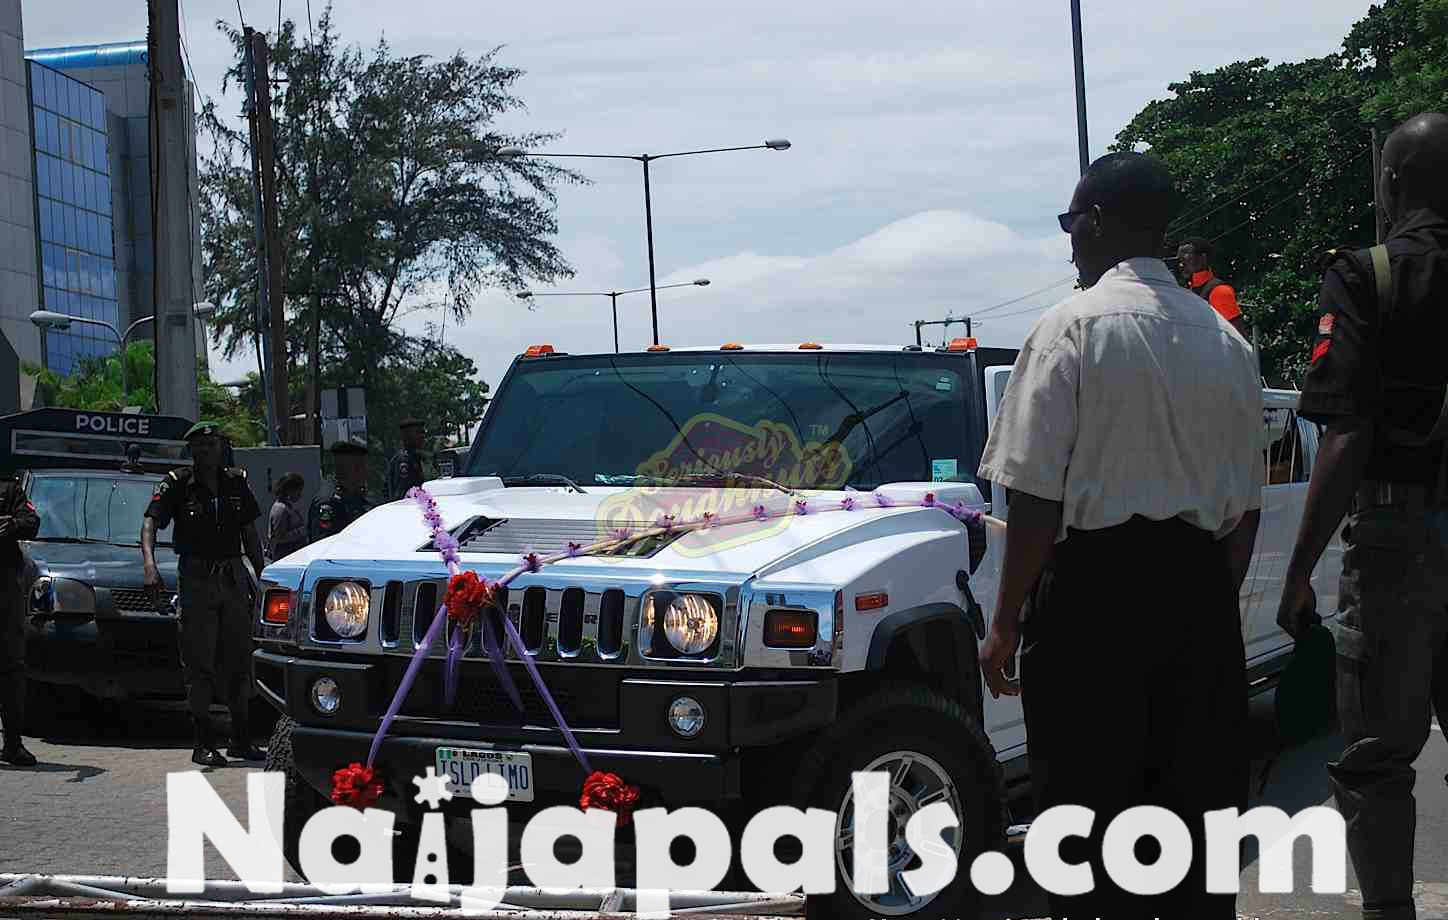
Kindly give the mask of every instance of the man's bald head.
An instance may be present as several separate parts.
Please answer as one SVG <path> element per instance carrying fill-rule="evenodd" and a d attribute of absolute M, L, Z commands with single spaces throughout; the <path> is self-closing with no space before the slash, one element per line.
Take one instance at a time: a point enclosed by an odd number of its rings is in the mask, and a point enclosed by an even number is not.
<path fill-rule="evenodd" d="M 1095 161 L 1078 183 L 1070 205 L 1073 257 L 1085 286 L 1090 286 L 1111 266 L 1133 257 L 1159 257 L 1167 227 L 1177 212 L 1178 196 L 1171 174 L 1159 160 L 1139 153 L 1125 152 L 1106 155 Z"/>
<path fill-rule="evenodd" d="M 1444 181 L 1448 173 L 1448 114 L 1431 112 L 1421 114 L 1401 124 L 1389 135 L 1382 150 L 1383 184 L 1383 198 L 1390 218 L 1397 219 L 1406 211 L 1422 208 L 1430 208 L 1441 214 L 1448 214 L 1448 184 Z"/>

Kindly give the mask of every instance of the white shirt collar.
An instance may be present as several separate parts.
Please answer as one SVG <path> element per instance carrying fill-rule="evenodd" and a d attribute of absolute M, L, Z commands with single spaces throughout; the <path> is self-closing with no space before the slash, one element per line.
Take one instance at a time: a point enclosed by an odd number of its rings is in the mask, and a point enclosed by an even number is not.
<path fill-rule="evenodd" d="M 1134 257 L 1121 262 L 1109 270 L 1104 277 L 1109 277 L 1176 284 L 1176 278 L 1162 259 L 1153 257 Z"/>

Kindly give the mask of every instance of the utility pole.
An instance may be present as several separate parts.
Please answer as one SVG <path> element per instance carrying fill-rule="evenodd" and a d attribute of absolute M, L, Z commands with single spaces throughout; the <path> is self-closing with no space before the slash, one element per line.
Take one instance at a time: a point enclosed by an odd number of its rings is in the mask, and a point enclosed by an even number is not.
<path fill-rule="evenodd" d="M 256 253 L 256 308 L 254 320 L 258 338 L 258 357 L 262 381 L 268 444 L 278 445 L 273 393 L 270 386 L 272 377 L 271 360 L 267 334 L 270 313 L 268 293 L 269 273 L 261 177 L 257 90 L 254 31 L 247 26 L 244 32 L 245 44 L 245 76 L 247 95 L 246 113 L 249 125 Z"/>
<path fill-rule="evenodd" d="M 274 139 L 268 63 L 268 47 L 263 33 L 253 32 L 251 36 L 255 91 L 255 117 L 263 211 L 263 231 L 266 243 L 268 325 L 270 394 L 277 444 L 287 443 L 290 399 L 288 388 L 288 343 L 286 332 L 284 275 L 278 219 Z"/>
<path fill-rule="evenodd" d="M 1084 176 L 1089 166 L 1089 146 L 1087 130 L 1086 101 L 1084 79 L 1084 63 L 1080 0 L 1071 0 L 1071 11 L 1073 34 L 1073 42 L 1079 154 L 1081 174 Z"/>
<path fill-rule="evenodd" d="M 153 239 L 153 303 L 155 350 L 155 386 L 158 413 L 194 419 L 199 415 L 194 307 L 193 248 L 189 182 L 190 170 L 185 156 L 188 149 L 187 88 L 180 47 L 178 0 L 148 0 L 150 91 L 152 95 L 151 157 L 153 204 L 157 230 Z"/>

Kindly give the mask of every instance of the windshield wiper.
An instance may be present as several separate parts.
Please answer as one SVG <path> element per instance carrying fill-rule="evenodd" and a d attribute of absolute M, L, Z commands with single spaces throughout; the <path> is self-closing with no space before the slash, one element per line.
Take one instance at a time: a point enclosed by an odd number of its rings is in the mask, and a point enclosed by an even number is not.
<path fill-rule="evenodd" d="M 572 490 L 582 494 L 587 493 L 571 479 L 560 474 L 548 473 L 538 473 L 524 476 L 500 476 L 505 486 L 521 484 L 544 483 L 565 484 Z"/>

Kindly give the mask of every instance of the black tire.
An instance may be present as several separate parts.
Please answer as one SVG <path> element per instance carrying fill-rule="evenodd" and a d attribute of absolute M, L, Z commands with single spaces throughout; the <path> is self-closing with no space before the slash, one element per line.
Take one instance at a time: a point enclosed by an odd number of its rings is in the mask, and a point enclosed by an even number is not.
<path fill-rule="evenodd" d="M 878 758 L 899 752 L 915 755 L 915 764 L 924 775 L 946 775 L 958 796 L 960 848 L 954 881 L 910 913 L 890 913 L 918 920 L 941 918 L 969 920 L 981 914 L 981 896 L 970 883 L 970 865 L 979 853 L 1003 849 L 1006 810 L 1003 777 L 992 746 L 974 717 L 958 703 L 924 686 L 888 684 L 842 713 L 800 761 L 797 775 L 804 783 L 817 776 L 804 797 L 809 806 L 839 813 L 853 773 L 864 769 Z M 836 892 L 827 896 L 810 896 L 806 915 L 835 920 L 861 920 L 885 916 L 885 911 L 860 900 L 836 858 Z"/>
<path fill-rule="evenodd" d="M 299 877 L 305 880 L 299 856 L 299 844 L 302 831 L 312 816 L 324 809 L 332 806 L 332 802 L 306 783 L 294 766 L 291 733 L 295 723 L 289 716 L 278 716 L 267 749 L 265 772 L 281 772 L 285 776 L 282 842 L 284 857 Z M 404 883 L 412 882 L 416 856 L 417 828 L 397 824 L 394 828 L 393 859 L 394 881 Z M 355 858 L 354 854 L 338 856 L 344 861 Z"/>

